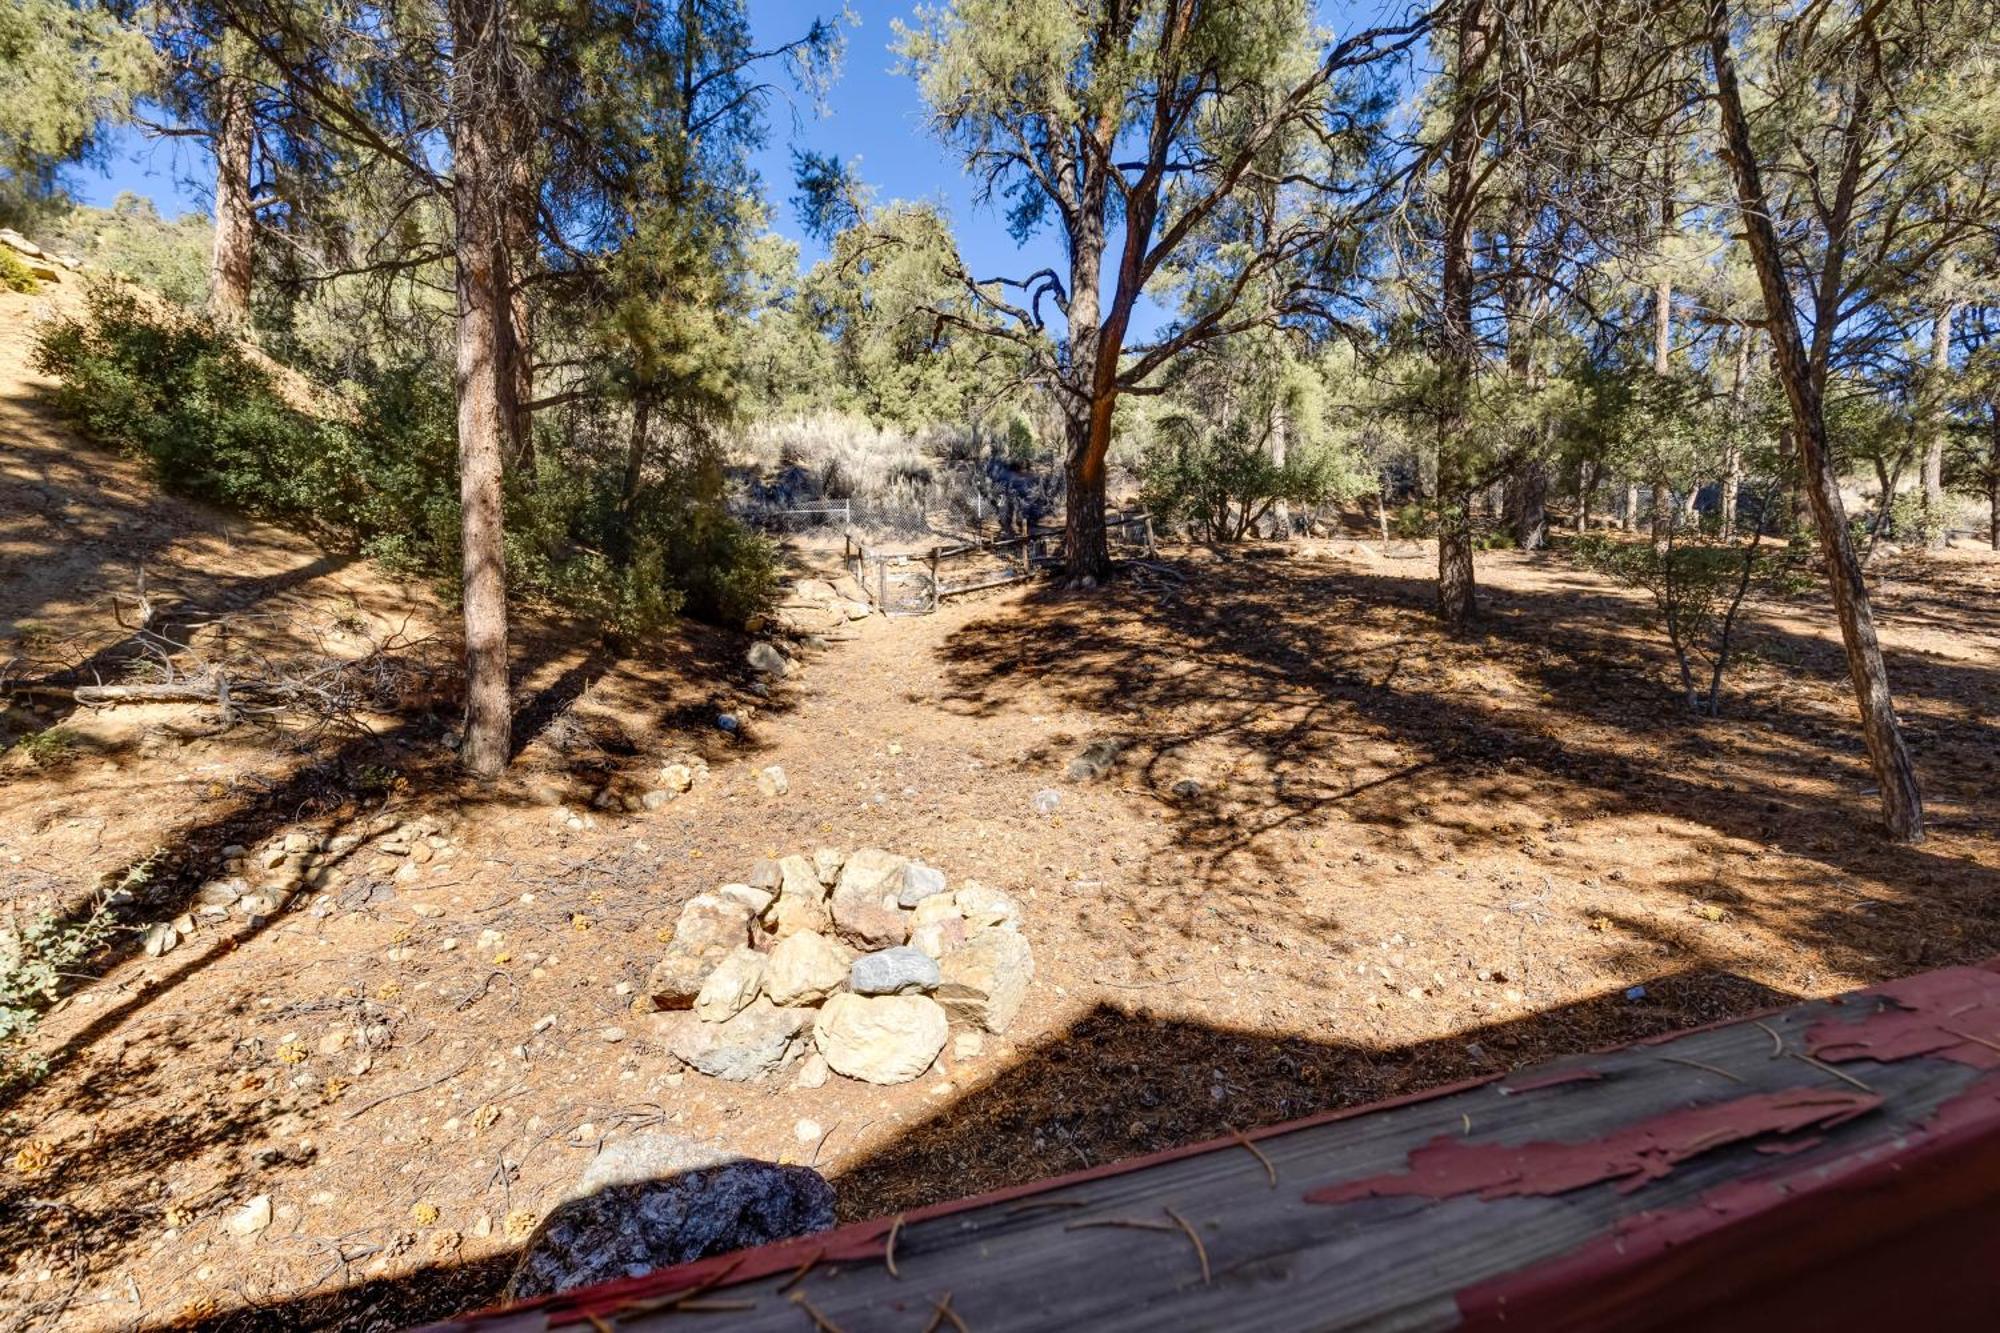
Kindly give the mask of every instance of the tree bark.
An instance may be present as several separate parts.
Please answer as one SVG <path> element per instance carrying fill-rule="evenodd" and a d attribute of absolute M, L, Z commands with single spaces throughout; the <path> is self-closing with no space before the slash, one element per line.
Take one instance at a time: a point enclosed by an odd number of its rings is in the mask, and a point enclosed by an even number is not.
<path fill-rule="evenodd" d="M 643 483 L 644 464 L 648 452 L 651 403 L 648 397 L 641 394 L 633 404 L 633 419 L 629 439 L 621 502 L 621 509 L 629 515 Z"/>
<path fill-rule="evenodd" d="M 208 311 L 216 320 L 238 326 L 249 320 L 254 258 L 254 217 L 252 201 L 252 177 L 255 135 L 253 91 L 248 79 L 225 68 L 215 91 L 213 149 L 215 164 L 215 224 L 209 276 Z"/>
<path fill-rule="evenodd" d="M 1819 532 L 1835 608 L 1888 832 L 1902 842 L 1919 843 L 1924 837 L 1923 806 L 1915 771 L 1900 731 L 1861 567 L 1852 543 L 1826 432 L 1823 401 L 1829 330 L 1824 310 L 1815 322 L 1814 354 L 1804 345 L 1744 108 L 1731 48 L 1727 0 L 1714 0 L 1710 10 L 1709 47 L 1723 134 L 1723 153 L 1734 182 L 1740 216 L 1759 278 L 1774 355 L 1791 410 L 1805 487 Z M 1838 295 L 1844 247 L 1846 207 L 1838 206 L 1827 236 L 1827 252 L 1820 290 Z M 1853 143 L 1843 174 L 1840 196 L 1850 206 L 1859 169 L 1859 143 Z M 1850 122 L 1854 134 L 1869 120 L 1869 92 L 1865 83 L 1856 84 Z"/>
<path fill-rule="evenodd" d="M 1936 314 L 1933 326 L 1929 391 L 1926 404 L 1926 435 L 1922 466 L 1923 505 L 1925 518 L 1925 544 L 1931 549 L 1942 549 L 1950 543 L 1943 478 L 1943 467 L 1946 439 L 1946 387 L 1950 371 L 1950 343 L 1953 306 L 1947 302 Z"/>
<path fill-rule="evenodd" d="M 1538 459 L 1530 458 L 1508 477 L 1505 502 L 1508 524 L 1516 546 L 1523 551 L 1539 550 L 1546 544 L 1548 526 L 1546 505 L 1549 480 L 1547 466 Z"/>
<path fill-rule="evenodd" d="M 1577 509 L 1575 519 L 1575 531 L 1580 535 L 1588 532 L 1591 514 L 1591 504 L 1597 478 L 1595 465 L 1587 459 L 1578 464 Z"/>
<path fill-rule="evenodd" d="M 1111 572 L 1105 523 L 1106 469 L 1115 397 L 1116 351 L 1111 351 L 1110 374 L 1104 374 L 1105 330 L 1100 323 L 1100 281 L 1105 243 L 1104 219 L 1108 185 L 1092 170 L 1071 238 L 1070 288 L 1067 315 L 1069 338 L 1069 378 L 1064 401 L 1066 437 L 1065 566 L 1071 580 L 1102 580 Z"/>
<path fill-rule="evenodd" d="M 1447 626 L 1459 629 L 1477 616 L 1471 509 L 1476 484 L 1467 455 L 1472 380 L 1477 367 L 1471 241 L 1475 212 L 1479 131 L 1476 111 L 1469 104 L 1457 109 L 1447 149 L 1440 303 L 1442 325 L 1438 457 L 1438 615 Z M 1458 12 L 1454 91 L 1456 99 L 1470 99 L 1466 76 L 1483 62 L 1485 0 L 1465 0 Z"/>
<path fill-rule="evenodd" d="M 1747 394 L 1751 355 L 1752 330 L 1746 325 L 1740 329 L 1731 390 L 1731 434 L 1726 446 L 1720 496 L 1720 532 L 1725 541 L 1734 536 L 1736 512 L 1739 501 L 1742 476 L 1742 437 L 1747 425 Z"/>
<path fill-rule="evenodd" d="M 1621 521 L 1622 529 L 1627 532 L 1635 531 L 1639 504 L 1639 489 L 1637 483 L 1629 480 L 1625 484 Z"/>
<path fill-rule="evenodd" d="M 451 128 L 457 281 L 456 388 L 461 497 L 466 696 L 460 763 L 481 778 L 497 776 L 510 760 L 511 730 L 503 503 L 503 464 L 517 414 L 510 358 L 513 339 L 506 244 L 508 183 L 503 155 L 506 91 L 497 73 L 496 47 L 506 42 L 504 0 L 450 0 L 450 18 L 456 61 Z"/>
<path fill-rule="evenodd" d="M 1989 502 L 1989 541 L 1991 551 L 2000 552 L 2000 401 L 1989 405 L 1989 424 L 1990 438 L 1987 471 L 1987 494 Z"/>

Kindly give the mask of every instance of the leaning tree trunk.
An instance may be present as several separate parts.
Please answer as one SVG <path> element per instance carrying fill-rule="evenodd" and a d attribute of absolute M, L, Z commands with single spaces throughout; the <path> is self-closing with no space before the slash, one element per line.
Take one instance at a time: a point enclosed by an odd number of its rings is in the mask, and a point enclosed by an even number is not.
<path fill-rule="evenodd" d="M 1919 843 L 1924 835 L 1922 800 L 1913 764 L 1903 742 L 1861 568 L 1848 527 L 1828 439 L 1823 406 L 1824 363 L 1814 364 L 1802 339 L 1743 104 L 1730 45 L 1727 1 L 1714 0 L 1710 13 L 1709 45 L 1722 129 L 1724 155 L 1733 178 L 1740 215 L 1759 280 L 1776 362 L 1791 410 L 1804 487 L 1819 531 L 1835 608 L 1888 832 L 1900 841 Z M 1840 237 L 1835 237 L 1819 289 L 1839 293 Z M 1865 84 L 1856 89 L 1852 123 L 1866 122 L 1869 96 Z M 1851 175 L 1859 166 L 1852 160 L 1845 170 Z"/>
<path fill-rule="evenodd" d="M 466 694 L 461 764 L 482 778 L 499 775 L 510 759 L 511 729 L 503 510 L 503 468 L 516 419 L 511 358 L 513 339 L 506 244 L 508 183 L 503 156 L 507 97 L 496 49 L 506 42 L 504 0 L 451 0 L 450 17 L 457 60 L 451 125 L 457 283 L 456 383 L 461 505 Z"/>
<path fill-rule="evenodd" d="M 251 181 L 255 133 L 252 86 L 242 75 L 226 71 L 218 82 L 214 109 L 215 219 L 207 307 L 210 314 L 226 324 L 242 324 L 249 319 L 254 257 L 254 218 Z"/>

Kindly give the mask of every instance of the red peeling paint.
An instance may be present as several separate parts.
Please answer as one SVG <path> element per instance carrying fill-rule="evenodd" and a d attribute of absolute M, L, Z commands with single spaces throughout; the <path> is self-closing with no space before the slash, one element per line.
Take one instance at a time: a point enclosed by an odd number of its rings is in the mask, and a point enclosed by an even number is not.
<path fill-rule="evenodd" d="M 1857 1021 L 1843 1017 L 1825 1019 L 1809 1028 L 1805 1038 L 1809 1052 L 1816 1058 L 1833 1063 L 1861 1059 L 1887 1061 L 1933 1055 L 1981 1070 L 2000 1068 L 2000 975 L 1984 968 L 1957 967 L 1888 983 L 1848 997 L 1850 1008 L 1861 1009 L 1874 999 L 1875 1010 Z"/>
<path fill-rule="evenodd" d="M 1602 1081 L 1603 1075 L 1595 1070 L 1583 1069 L 1559 1070 L 1507 1079 L 1500 1084 L 1497 1090 L 1504 1095 L 1511 1095 L 1574 1083 Z"/>
<path fill-rule="evenodd" d="M 1411 1196 L 1441 1199 L 1475 1194 L 1482 1199 L 1554 1195 L 1590 1185 L 1617 1181 L 1624 1193 L 1669 1174 L 1680 1163 L 1729 1144 L 1811 1128 L 1830 1128 L 1880 1107 L 1883 1099 L 1875 1094 L 1802 1088 L 1754 1095 L 1666 1113 L 1583 1143 L 1534 1142 L 1518 1145 L 1470 1142 L 1443 1135 L 1410 1152 L 1408 1173 L 1376 1176 L 1310 1191 L 1304 1197 L 1308 1203 L 1335 1204 L 1370 1197 Z"/>
<path fill-rule="evenodd" d="M 1773 1329 L 1853 1330 L 1918 1324 L 1927 1330 L 1989 1329 L 2000 1303 L 2000 1266 L 1993 1263 L 1992 1240 L 2000 1223 L 2000 1079 L 1988 1076 L 1945 1103 L 1920 1127 L 1765 1177 L 1720 1184 L 1686 1207 L 1629 1215 L 1604 1236 L 1557 1258 L 1468 1286 L 1456 1295 L 1465 1330 L 1569 1331 L 1702 1329 L 1702 1333 L 1767 1333 Z"/>

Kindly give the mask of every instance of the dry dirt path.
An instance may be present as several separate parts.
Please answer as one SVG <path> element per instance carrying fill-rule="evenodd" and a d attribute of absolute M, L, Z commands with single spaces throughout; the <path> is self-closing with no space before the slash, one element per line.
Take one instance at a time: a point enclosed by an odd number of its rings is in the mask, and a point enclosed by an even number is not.
<path fill-rule="evenodd" d="M 0 766 L 0 904 L 20 909 L 73 896 L 158 851 L 154 887 L 182 901 L 240 844 L 252 880 L 289 833 L 334 840 L 413 821 L 426 852 L 400 858 L 340 842 L 326 884 L 261 922 L 206 917 L 165 957 L 128 956 L 62 1003 L 41 1034 L 51 1075 L 0 1109 L 0 1313 L 20 1327 L 392 1327 L 486 1298 L 517 1243 L 607 1141 L 660 1127 L 824 1171 L 849 1217 L 876 1214 L 1463 1077 L 2000 949 L 1994 823 L 1996 599 L 1992 564 L 1972 557 L 1884 571 L 1885 637 L 1941 830 L 1921 849 L 1877 844 L 1839 664 L 1811 604 L 1762 606 L 1727 720 L 1687 724 L 1628 596 L 1554 558 L 1481 557 L 1490 617 L 1478 636 L 1450 641 L 1429 624 L 1422 566 L 1338 544 L 1277 560 L 1184 561 L 1185 585 L 1077 596 L 1018 589 L 917 620 L 862 621 L 765 698 L 742 668 L 742 640 L 693 630 L 638 659 L 599 654 L 576 628 L 528 616 L 519 639 L 524 750 L 509 780 L 487 790 L 460 786 L 443 747 L 449 700 L 418 699 L 365 735 L 303 738 L 166 707 L 69 718 L 79 749 L 65 764 Z M 769 854 L 882 846 L 1015 894 L 1039 977 L 1014 1029 L 903 1087 L 731 1085 L 681 1071 L 633 1004 L 682 903 Z M 248 573 L 245 605 L 303 645 L 403 616 L 450 630 L 426 594 L 287 534 L 158 497 L 133 466 L 89 452 L 50 422 L 22 374 L 16 323 L 0 318 L 0 637 L 50 618 L 104 624 L 104 598 L 141 554 L 191 602 Z M 625 806 L 679 758 L 707 767 L 690 793 L 657 810 Z M 1070 760 L 1106 740 L 1126 747 L 1101 781 L 1067 781 Z M 772 762 L 787 770 L 789 795 L 761 797 L 753 775 Z M 229 1221 L 262 1197 L 269 1225 L 238 1236 Z M 713 725 L 724 710 L 747 721 L 735 739 Z M 16 732 L 51 719 L 9 712 Z"/>

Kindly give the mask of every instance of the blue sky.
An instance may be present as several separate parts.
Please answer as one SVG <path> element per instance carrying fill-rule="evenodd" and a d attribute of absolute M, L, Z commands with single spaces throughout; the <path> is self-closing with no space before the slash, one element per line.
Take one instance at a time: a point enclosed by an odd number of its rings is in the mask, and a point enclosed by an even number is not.
<path fill-rule="evenodd" d="M 951 217 L 964 260 L 976 277 L 1021 276 L 1045 265 L 1062 265 L 1059 239 L 1048 230 L 1017 246 L 994 207 L 978 205 L 976 184 L 927 133 L 922 103 L 913 80 L 895 69 L 892 20 L 912 15 L 912 0 L 877 3 L 853 0 L 844 63 L 821 114 L 802 96 L 772 99 L 769 144 L 755 156 L 773 212 L 773 229 L 801 243 L 807 264 L 823 254 L 822 248 L 805 236 L 790 205 L 793 148 L 809 148 L 851 161 L 879 200 L 923 200 L 940 203 Z M 71 174 L 72 190 L 87 203 L 107 205 L 124 190 L 150 196 L 169 217 L 188 210 L 207 211 L 206 156 L 192 140 L 150 141 L 134 129 L 116 136 L 105 172 L 81 167 Z M 810 0 L 749 0 L 753 29 L 760 45 L 774 46 L 803 34 L 815 16 L 832 16 L 838 5 Z M 1323 22 L 1348 30 L 1375 16 L 1388 0 L 1319 0 Z M 1162 317 L 1158 310 L 1142 310 L 1136 332 L 1142 336 Z"/>

